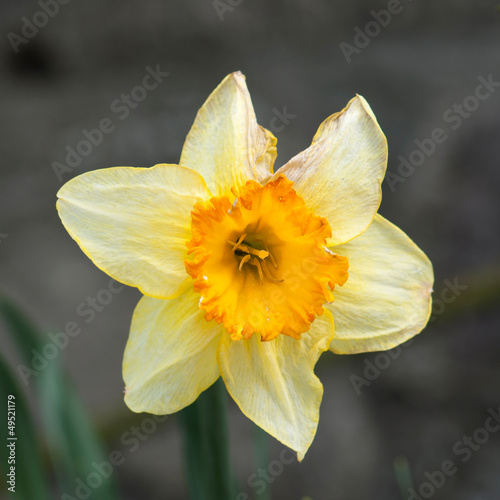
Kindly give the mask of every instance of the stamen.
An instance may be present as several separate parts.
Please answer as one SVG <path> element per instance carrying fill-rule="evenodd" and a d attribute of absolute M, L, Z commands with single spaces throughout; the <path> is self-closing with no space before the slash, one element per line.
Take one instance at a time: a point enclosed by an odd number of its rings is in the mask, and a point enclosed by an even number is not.
<path fill-rule="evenodd" d="M 239 267 L 239 271 L 241 271 L 243 267 L 243 265 L 251 259 L 251 256 L 248 254 L 244 256 L 243 257 L 240 262 Z"/>
<path fill-rule="evenodd" d="M 242 233 L 236 242 L 226 240 L 226 242 L 232 246 L 232 250 L 235 254 L 237 250 L 241 259 L 238 268 L 241 272 L 246 263 L 250 264 L 256 267 L 259 275 L 260 284 L 263 285 L 264 276 L 273 283 L 282 283 L 285 280 L 275 278 L 268 268 L 266 258 L 269 257 L 274 268 L 278 269 L 277 263 L 274 257 L 271 253 L 266 243 L 259 240 L 260 243 L 264 245 L 265 250 L 259 250 L 252 247 L 247 244 L 242 244 L 247 235 L 247 233 Z"/>
<path fill-rule="evenodd" d="M 264 259 L 269 255 L 267 251 L 263 250 L 258 250 L 253 248 L 246 245 L 240 245 L 239 249 L 245 252 L 256 256 L 260 259 Z"/>
<path fill-rule="evenodd" d="M 263 278 L 264 278 L 261 265 L 259 260 L 254 257 L 249 263 L 257 267 L 258 272 L 260 281 L 260 285 L 263 285 Z"/>
<path fill-rule="evenodd" d="M 247 233 L 245 233 L 241 235 L 238 240 L 234 245 L 232 249 L 233 252 L 240 246 L 244 239 L 247 235 Z M 232 244 L 232 243 L 228 241 L 228 243 Z"/>
<path fill-rule="evenodd" d="M 241 236 L 237 243 L 235 243 L 229 240 L 225 240 L 230 244 L 233 245 L 233 251 L 238 250 L 248 254 L 254 255 L 261 259 L 265 259 L 269 254 L 266 250 L 258 250 L 251 247 L 243 244 L 239 242 L 241 240 Z"/>
<path fill-rule="evenodd" d="M 261 263 L 261 265 L 265 275 L 266 275 L 266 278 L 275 283 L 279 283 L 284 282 L 284 279 L 278 279 L 273 276 L 267 266 L 267 262 L 263 260 Z"/>
<path fill-rule="evenodd" d="M 268 253 L 272 263 L 275 269 L 278 269 L 278 266 L 276 261 L 274 257 L 270 251 L 269 250 L 268 246 L 264 243 L 265 248 Z"/>

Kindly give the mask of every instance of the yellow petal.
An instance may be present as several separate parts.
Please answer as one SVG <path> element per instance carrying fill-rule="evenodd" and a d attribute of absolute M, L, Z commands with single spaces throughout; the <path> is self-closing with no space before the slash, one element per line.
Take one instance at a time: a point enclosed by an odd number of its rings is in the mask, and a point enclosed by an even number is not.
<path fill-rule="evenodd" d="M 325 306 L 333 313 L 335 327 L 335 335 L 329 347 L 334 353 L 345 354 L 390 349 L 411 338 L 425 327 L 431 311 L 431 295 L 434 278 L 432 266 L 428 258 L 410 239 L 405 233 L 377 214 L 368 230 L 348 243 L 330 248 L 349 259 L 349 278 L 343 287 L 336 288 L 334 302 Z"/>
<path fill-rule="evenodd" d="M 294 183 L 294 188 L 305 201 L 311 211 L 328 219 L 332 229 L 332 237 L 328 242 L 330 246 L 344 243 L 363 232 L 367 228 L 378 209 L 381 199 L 381 183 L 385 174 L 387 162 L 387 142 L 367 102 L 360 95 L 350 101 L 345 109 L 329 117 L 322 123 L 313 139 L 311 146 L 293 158 L 276 172 L 275 176 L 283 174 Z"/>
<path fill-rule="evenodd" d="M 213 92 L 198 112 L 194 123 L 186 139 L 181 156 L 180 164 L 198 171 L 205 179 L 212 193 L 217 196 L 227 195 L 232 187 L 238 188 L 250 179 L 262 183 L 271 176 L 276 153 L 276 139 L 273 134 L 258 125 L 244 77 L 239 71 L 227 76 Z"/>
<path fill-rule="evenodd" d="M 94 171 L 78 176 L 64 185 L 59 192 L 58 211 L 64 225 L 69 233 L 98 267 L 117 280 L 140 289 L 146 295 L 161 298 L 169 298 L 179 293 L 191 280 L 185 270 L 184 261 L 187 255 L 185 243 L 191 238 L 191 211 L 195 203 L 210 198 L 210 193 L 202 178 L 197 172 L 175 165 L 158 165 L 151 168 L 118 167 Z"/>
<path fill-rule="evenodd" d="M 218 355 L 220 370 L 229 392 L 244 414 L 267 432 L 286 445 L 298 452 L 299 461 L 303 458 L 315 435 L 319 418 L 319 409 L 323 392 L 323 387 L 313 370 L 317 360 L 323 351 L 327 350 L 333 333 L 333 326 L 331 315 L 327 311 L 314 321 L 309 331 L 302 334 L 300 341 L 284 335 L 267 342 L 261 342 L 259 335 L 254 335 L 248 340 L 233 341 L 227 333 L 221 339 Z"/>
<path fill-rule="evenodd" d="M 169 300 L 163 300 L 146 297 L 141 299 L 134 312 L 129 339 L 126 346 L 123 364 L 123 375 L 126 386 L 125 401 L 131 410 L 138 412 L 144 411 L 155 414 L 168 414 L 176 412 L 195 401 L 199 394 L 215 382 L 220 374 L 216 359 L 217 344 L 224 329 L 215 322 L 208 323 L 204 318 L 198 306 L 199 297 L 189 289 L 176 298 Z"/>

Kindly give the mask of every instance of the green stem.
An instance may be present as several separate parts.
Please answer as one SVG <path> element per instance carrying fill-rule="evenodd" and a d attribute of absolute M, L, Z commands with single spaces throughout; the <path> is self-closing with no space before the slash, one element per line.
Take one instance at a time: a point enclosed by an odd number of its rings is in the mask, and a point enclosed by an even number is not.
<path fill-rule="evenodd" d="M 226 403 L 226 391 L 223 381 L 219 380 L 211 387 L 200 395 L 196 401 L 179 414 L 184 434 L 184 446 L 185 464 L 188 486 L 189 497 L 194 500 L 227 500 L 232 499 L 228 433 L 227 428 Z"/>
<path fill-rule="evenodd" d="M 411 478 L 409 462 L 405 456 L 397 456 L 394 461 L 394 470 L 396 478 L 400 491 L 402 500 L 408 497 L 408 491 L 412 486 L 412 478 Z"/>

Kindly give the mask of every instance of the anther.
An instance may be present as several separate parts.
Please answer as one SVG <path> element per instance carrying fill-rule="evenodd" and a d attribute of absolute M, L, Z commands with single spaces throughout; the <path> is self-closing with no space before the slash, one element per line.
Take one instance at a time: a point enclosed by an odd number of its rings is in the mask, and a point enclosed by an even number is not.
<path fill-rule="evenodd" d="M 243 244 L 239 241 L 243 239 L 240 237 L 238 241 L 236 243 L 229 240 L 226 240 L 228 244 L 233 245 L 232 251 L 240 250 L 242 252 L 249 254 L 254 255 L 261 259 L 265 259 L 269 254 L 266 250 L 258 250 L 246 245 Z M 245 236 L 247 235 L 242 235 Z"/>

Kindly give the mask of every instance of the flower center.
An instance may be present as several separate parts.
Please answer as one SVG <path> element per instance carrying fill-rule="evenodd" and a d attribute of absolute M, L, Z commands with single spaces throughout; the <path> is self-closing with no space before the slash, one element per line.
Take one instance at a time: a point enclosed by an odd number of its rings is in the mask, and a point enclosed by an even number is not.
<path fill-rule="evenodd" d="M 263 285 L 264 281 L 264 277 L 272 282 L 277 283 L 283 282 L 283 279 L 279 279 L 274 277 L 268 267 L 268 261 L 265 259 L 268 258 L 274 268 L 279 269 L 276 261 L 266 244 L 261 242 L 265 249 L 253 248 L 249 242 L 245 241 L 247 234 L 246 232 L 239 237 L 237 242 L 226 241 L 232 246 L 232 250 L 239 259 L 238 271 L 242 271 L 243 267 L 246 263 L 255 267 L 258 273 L 260 284 Z"/>
<path fill-rule="evenodd" d="M 272 340 L 281 333 L 297 339 L 306 331 L 317 316 L 323 314 L 323 303 L 333 301 L 332 291 L 335 285 L 342 285 L 347 279 L 348 260 L 326 249 L 326 238 L 331 236 L 331 229 L 326 219 L 312 214 L 302 199 L 293 189 L 293 182 L 281 176 L 263 186 L 254 181 L 249 181 L 238 191 L 232 188 L 233 200 L 227 196 L 215 197 L 206 202 L 196 204 L 192 212 L 192 238 L 187 244 L 189 257 L 185 262 L 187 272 L 194 279 L 194 290 L 200 293 L 200 308 L 204 309 L 207 322 L 214 319 L 225 327 L 233 339 L 249 338 L 255 333 L 260 334 L 262 340 Z"/>

